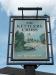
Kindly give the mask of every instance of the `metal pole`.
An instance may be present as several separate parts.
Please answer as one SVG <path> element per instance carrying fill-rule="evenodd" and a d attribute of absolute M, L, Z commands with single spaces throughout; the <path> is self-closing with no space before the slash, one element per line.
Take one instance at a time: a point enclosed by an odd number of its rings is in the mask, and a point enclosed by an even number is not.
<path fill-rule="evenodd" d="M 33 7 L 21 7 L 17 9 L 20 10 L 42 10 L 42 8 L 40 7 L 35 7 L 37 8 Z"/>
<path fill-rule="evenodd" d="M 23 8 L 22 10 L 22 20 L 23 18 Z"/>
<path fill-rule="evenodd" d="M 38 11 L 37 9 L 36 17 L 38 17 Z"/>
<path fill-rule="evenodd" d="M 22 19 L 23 17 L 23 10 L 37 10 L 37 15 L 36 15 L 38 18 L 38 11 L 42 10 L 42 8 L 40 7 L 33 8 L 35 7 L 31 8 L 33 7 L 21 7 L 19 8 L 18 9 L 18 10 L 22 10 Z"/>
<path fill-rule="evenodd" d="M 25 75 L 36 75 L 35 72 L 36 74 L 35 70 L 37 67 L 37 65 L 24 65 L 25 73 Z"/>
<path fill-rule="evenodd" d="M 35 72 L 36 74 L 35 70 L 37 67 L 37 65 L 24 65 L 25 73 L 25 75 L 36 75 Z M 22 10 L 22 20 L 24 15 L 23 14 L 23 10 L 37 10 L 37 15 L 36 15 L 38 18 L 38 10 L 42 10 L 42 8 L 30 8 L 32 7 L 28 8 L 27 7 L 25 8 L 18 8 L 18 10 Z"/>

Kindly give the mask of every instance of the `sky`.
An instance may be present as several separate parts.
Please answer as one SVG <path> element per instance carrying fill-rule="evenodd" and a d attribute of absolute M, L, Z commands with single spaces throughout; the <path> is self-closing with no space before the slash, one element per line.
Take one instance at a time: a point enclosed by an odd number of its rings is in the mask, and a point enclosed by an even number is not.
<path fill-rule="evenodd" d="M 56 73 L 56 0 L 0 0 L 0 68 L 6 67 L 6 66 L 10 66 L 9 65 L 7 65 L 6 64 L 7 58 L 6 60 L 7 56 L 7 53 L 8 39 L 9 23 L 9 18 L 12 14 L 13 16 L 16 15 L 21 15 L 21 11 L 18 11 L 18 7 L 42 7 L 42 11 L 39 12 L 39 15 L 44 15 L 45 14 L 49 15 L 51 19 L 51 23 L 52 37 L 53 47 L 54 61 L 54 65 L 41 65 L 35 70 L 46 72 Z M 27 14 L 32 15 L 32 14 L 35 15 L 36 13 L 36 11 L 34 12 L 29 13 L 31 14 L 24 12 L 24 14 L 29 15 Z M 16 66 L 12 65 L 14 66 L 10 65 L 11 66 L 14 67 L 16 67 L 23 68 L 19 65 L 14 65 Z"/>

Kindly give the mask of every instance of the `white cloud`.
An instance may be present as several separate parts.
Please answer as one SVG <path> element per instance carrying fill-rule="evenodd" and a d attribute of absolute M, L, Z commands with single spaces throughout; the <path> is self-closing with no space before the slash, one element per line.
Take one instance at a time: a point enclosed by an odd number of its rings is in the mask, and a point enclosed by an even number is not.
<path fill-rule="evenodd" d="M 0 2 L 3 8 L 7 13 L 8 14 L 15 14 L 13 15 L 17 14 L 15 15 L 20 14 L 18 11 L 18 7 L 42 7 L 43 9 L 42 13 L 46 13 L 52 16 L 56 16 L 55 12 L 56 10 L 56 0 L 0 0 Z"/>
<path fill-rule="evenodd" d="M 55 11 L 56 13 L 56 0 L 0 0 L 0 2 L 2 6 L 3 10 L 5 10 L 8 15 L 21 15 L 21 11 L 18 11 L 18 7 L 42 7 L 44 9 L 40 12 L 38 13 L 42 15 L 44 14 L 47 14 L 51 16 L 52 17 L 51 20 L 51 28 L 53 29 L 54 28 L 54 24 L 53 23 L 56 15 Z M 28 14 L 30 15 L 35 14 L 36 16 L 36 12 L 33 12 L 29 13 L 30 12 L 27 13 L 23 12 L 27 15 Z"/>
<path fill-rule="evenodd" d="M 52 17 L 50 18 L 51 24 L 51 28 L 53 31 L 54 28 L 54 24 L 55 26 L 54 22 L 56 18 L 56 17 Z"/>
<path fill-rule="evenodd" d="M 21 11 L 18 11 L 18 7 L 42 7 L 44 9 L 40 12 L 38 13 L 41 14 L 44 15 L 42 14 L 47 14 L 51 16 L 52 17 L 51 20 L 51 28 L 53 29 L 54 28 L 54 24 L 53 23 L 56 15 L 55 11 L 56 13 L 56 0 L 0 0 L 0 2 L 2 6 L 3 10 L 5 10 L 8 15 L 21 15 Z M 29 13 L 29 12 L 26 14 L 25 12 L 26 15 L 29 14 L 29 15 L 34 14 L 36 15 L 36 12 L 33 12 Z"/>

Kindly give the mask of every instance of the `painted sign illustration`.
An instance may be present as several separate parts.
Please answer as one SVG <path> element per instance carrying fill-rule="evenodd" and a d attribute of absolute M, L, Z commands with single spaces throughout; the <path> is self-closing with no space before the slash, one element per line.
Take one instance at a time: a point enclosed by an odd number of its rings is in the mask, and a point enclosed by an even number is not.
<path fill-rule="evenodd" d="M 37 60 L 40 59 L 38 60 L 44 59 L 48 59 L 48 55 L 47 42 L 47 35 L 46 31 L 47 31 L 46 25 L 46 21 L 43 19 L 32 20 L 31 18 L 31 20 L 27 19 L 28 20 L 15 19 L 14 22 L 14 31 L 13 35 L 14 33 L 13 40 L 13 59 L 14 59 L 18 60 L 16 59 L 21 60 L 32 60 L 30 59 L 35 60 L 35 59 Z"/>

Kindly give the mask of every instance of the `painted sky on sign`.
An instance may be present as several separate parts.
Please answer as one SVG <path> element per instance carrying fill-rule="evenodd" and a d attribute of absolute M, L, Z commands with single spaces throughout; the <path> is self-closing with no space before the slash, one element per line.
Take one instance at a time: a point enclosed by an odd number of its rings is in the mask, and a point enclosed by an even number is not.
<path fill-rule="evenodd" d="M 56 73 L 56 0 L 0 0 L 0 68 L 7 66 L 9 65 L 6 65 L 7 50 L 8 39 L 8 35 L 9 23 L 9 16 L 12 15 L 21 15 L 21 11 L 18 11 L 18 7 L 42 7 L 43 8 L 42 13 L 40 10 L 39 15 L 44 15 L 45 14 L 50 15 L 51 19 L 51 23 L 52 33 L 53 49 L 54 55 L 54 65 L 50 66 L 52 65 L 47 66 L 49 65 L 45 66 L 46 65 L 40 66 L 39 67 L 37 70 L 47 72 Z M 25 10 L 24 13 L 25 15 L 29 15 L 28 14 L 31 15 L 36 15 L 36 11 L 34 11 L 32 12 L 31 10 L 30 14 L 28 13 L 30 12 L 25 13 L 27 12 Z M 20 65 L 18 66 L 19 65 L 15 66 L 17 65 L 13 66 L 13 67 L 17 67 L 22 68 Z"/>

